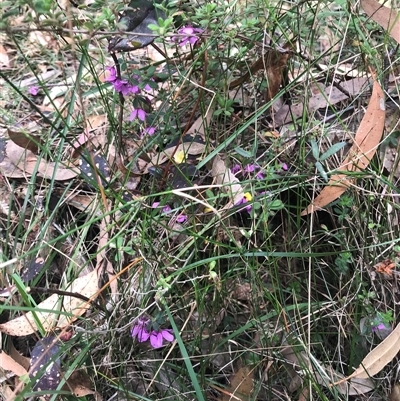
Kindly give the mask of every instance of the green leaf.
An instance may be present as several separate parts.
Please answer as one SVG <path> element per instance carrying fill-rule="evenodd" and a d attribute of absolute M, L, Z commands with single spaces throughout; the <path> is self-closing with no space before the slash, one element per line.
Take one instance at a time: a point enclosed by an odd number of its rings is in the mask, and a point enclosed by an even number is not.
<path fill-rule="evenodd" d="M 252 158 L 253 156 L 253 154 L 239 147 L 236 147 L 234 150 L 236 153 L 243 157 L 248 158 Z"/>
<path fill-rule="evenodd" d="M 151 30 L 156 32 L 160 30 L 160 26 L 155 24 L 150 24 L 149 23 L 148 28 Z"/>
<path fill-rule="evenodd" d="M 324 154 L 320 156 L 319 160 L 322 161 L 323 161 L 330 157 L 336 153 L 346 145 L 346 142 L 339 142 L 330 147 Z"/>
<path fill-rule="evenodd" d="M 328 175 L 327 174 L 324 169 L 322 164 L 318 161 L 317 161 L 315 165 L 322 178 L 327 182 L 329 181 Z"/>
<path fill-rule="evenodd" d="M 313 139 L 310 140 L 311 146 L 311 148 L 313 157 L 317 160 L 319 160 L 319 150 L 317 142 Z"/>
<path fill-rule="evenodd" d="M 268 204 L 269 209 L 274 210 L 281 210 L 284 206 L 283 202 L 277 199 L 275 200 L 274 200 Z"/>

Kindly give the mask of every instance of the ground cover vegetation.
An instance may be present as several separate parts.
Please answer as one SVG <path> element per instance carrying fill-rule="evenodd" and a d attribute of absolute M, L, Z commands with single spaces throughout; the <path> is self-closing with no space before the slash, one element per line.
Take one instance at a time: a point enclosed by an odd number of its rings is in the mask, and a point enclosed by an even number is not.
<path fill-rule="evenodd" d="M 349 1 L 224 1 L 74 0 L 20 0 L 1 2 L 0 31 L 0 327 L 2 352 L 0 356 L 0 389 L 3 399 L 164 400 L 400 400 L 396 354 L 400 348 L 398 319 L 399 209 L 399 47 L 400 39 L 399 4 L 373 0 Z"/>

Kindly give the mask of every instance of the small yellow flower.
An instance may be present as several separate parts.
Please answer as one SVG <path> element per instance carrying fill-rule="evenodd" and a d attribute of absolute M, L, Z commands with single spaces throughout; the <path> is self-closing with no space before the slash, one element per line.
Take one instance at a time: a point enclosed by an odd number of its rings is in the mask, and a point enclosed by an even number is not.
<path fill-rule="evenodd" d="M 174 155 L 174 158 L 175 162 L 179 164 L 185 161 L 185 154 L 183 150 L 179 150 L 181 151 L 177 151 Z"/>
<path fill-rule="evenodd" d="M 247 192 L 244 194 L 244 199 L 245 197 L 246 201 L 250 202 L 251 201 L 253 197 L 252 196 L 249 192 Z"/>

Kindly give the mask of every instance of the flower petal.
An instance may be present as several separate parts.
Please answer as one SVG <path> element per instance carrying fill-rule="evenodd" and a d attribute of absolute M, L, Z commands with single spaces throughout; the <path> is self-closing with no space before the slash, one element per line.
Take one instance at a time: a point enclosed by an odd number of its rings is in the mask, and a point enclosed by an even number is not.
<path fill-rule="evenodd" d="M 170 329 L 163 329 L 161 332 L 162 336 L 166 341 L 171 342 L 175 339 L 173 333 L 174 332 Z"/>
<path fill-rule="evenodd" d="M 137 338 L 139 342 L 144 342 L 148 340 L 151 334 L 145 328 L 141 328 L 141 329 L 138 333 Z"/>
<path fill-rule="evenodd" d="M 161 332 L 157 332 L 153 331 L 150 336 L 150 343 L 153 347 L 154 348 L 158 348 L 162 347 L 163 339 Z"/>

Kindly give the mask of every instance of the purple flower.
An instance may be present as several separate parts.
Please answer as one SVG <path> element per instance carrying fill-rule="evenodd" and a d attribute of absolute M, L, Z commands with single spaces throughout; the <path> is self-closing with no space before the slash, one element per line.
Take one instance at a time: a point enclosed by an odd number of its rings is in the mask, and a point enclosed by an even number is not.
<path fill-rule="evenodd" d="M 31 95 L 35 96 L 37 95 L 39 91 L 39 87 L 35 86 L 30 86 L 32 87 L 29 87 L 28 91 Z"/>
<path fill-rule="evenodd" d="M 130 92 L 134 94 L 138 94 L 140 93 L 140 89 L 139 86 L 135 85 L 130 85 Z"/>
<path fill-rule="evenodd" d="M 152 331 L 151 335 L 150 336 L 150 344 L 151 344 L 153 348 L 158 348 L 162 347 L 163 343 L 163 339 L 164 340 L 168 342 L 172 342 L 174 339 L 173 331 L 170 329 L 163 329 L 160 331 Z"/>
<path fill-rule="evenodd" d="M 264 172 L 261 170 L 257 172 L 255 176 L 257 179 L 264 179 L 265 175 L 264 177 Z"/>
<path fill-rule="evenodd" d="M 137 118 L 138 119 L 142 121 L 145 121 L 146 115 L 147 113 L 142 109 L 134 109 L 131 113 L 128 119 L 130 120 L 128 121 L 132 121 Z"/>
<path fill-rule="evenodd" d="M 143 317 L 138 319 L 137 323 L 132 327 L 131 331 L 131 335 L 134 339 L 136 337 L 139 342 L 143 342 L 147 341 L 150 337 L 151 333 L 149 332 L 147 328 L 149 324 L 150 320 L 147 318 L 143 318 Z"/>
<path fill-rule="evenodd" d="M 282 170 L 287 171 L 288 169 L 288 165 L 285 163 L 284 162 L 281 166 Z"/>
<path fill-rule="evenodd" d="M 380 323 L 380 324 L 371 328 L 372 332 L 378 332 L 380 330 L 386 329 L 386 327 L 384 323 Z"/>
<path fill-rule="evenodd" d="M 105 68 L 108 73 L 105 79 L 105 82 L 112 82 L 116 81 L 117 77 L 117 73 L 115 67 L 111 67 L 107 66 Z"/>
<path fill-rule="evenodd" d="M 232 168 L 231 166 L 231 171 L 234 175 L 235 174 L 242 170 L 241 166 L 239 164 L 235 164 Z"/>
<path fill-rule="evenodd" d="M 238 206 L 243 204 L 248 204 L 243 208 L 249 213 L 250 213 L 252 209 L 252 205 L 247 203 L 251 201 L 252 200 L 252 196 L 249 192 L 245 193 L 242 199 L 235 204 L 235 206 Z"/>
<path fill-rule="evenodd" d="M 178 223 L 182 223 L 186 221 L 187 220 L 187 216 L 185 214 L 181 214 L 176 218 L 176 222 Z"/>
<path fill-rule="evenodd" d="M 156 128 L 154 127 L 148 127 L 143 130 L 141 135 L 144 136 L 146 134 L 151 136 L 152 134 L 153 136 L 156 131 Z"/>
<path fill-rule="evenodd" d="M 150 206 L 153 208 L 158 208 L 160 204 L 160 202 L 155 202 Z"/>
<path fill-rule="evenodd" d="M 163 213 L 166 214 L 170 213 L 172 209 L 171 208 L 169 205 L 165 205 L 162 210 Z"/>
<path fill-rule="evenodd" d="M 175 41 L 179 41 L 179 46 L 183 47 L 184 46 L 189 43 L 189 44 L 194 45 L 199 39 L 199 37 L 195 34 L 200 34 L 204 32 L 204 30 L 199 28 L 195 28 L 191 26 L 185 26 L 187 27 L 183 27 L 178 30 L 178 34 L 183 35 L 185 36 L 177 37 L 173 37 L 174 42 Z"/>
<path fill-rule="evenodd" d="M 130 93 L 135 93 L 134 91 L 135 87 L 129 84 L 128 81 L 124 80 L 116 79 L 112 84 L 117 92 L 121 92 L 123 95 L 127 95 Z"/>
<path fill-rule="evenodd" d="M 253 164 L 249 164 L 245 166 L 244 169 L 245 172 L 250 173 L 254 172 L 258 166 L 256 166 Z"/>
<path fill-rule="evenodd" d="M 140 89 L 139 89 L 138 85 L 132 85 L 126 80 L 122 80 L 117 78 L 117 72 L 115 67 L 107 67 L 109 66 L 105 67 L 105 68 L 108 73 L 105 79 L 105 82 L 109 82 L 113 85 L 114 89 L 118 92 L 120 92 L 124 95 L 128 95 L 130 93 L 136 94 L 140 93 Z"/>

